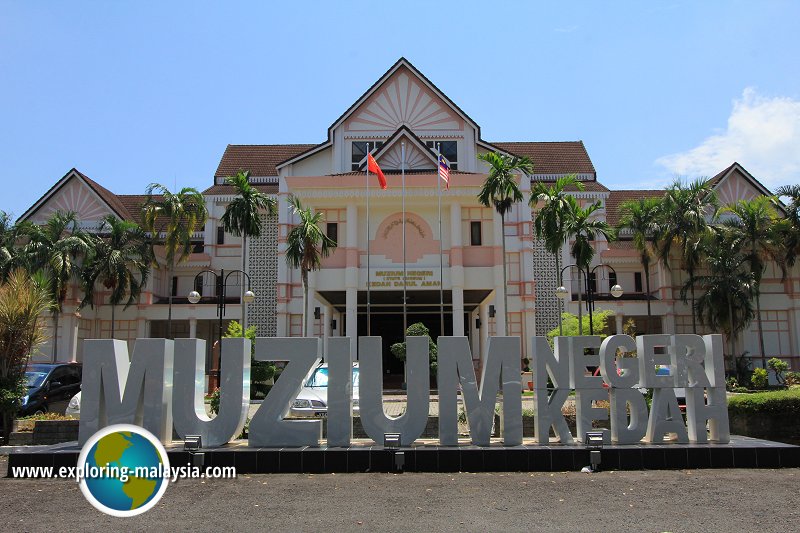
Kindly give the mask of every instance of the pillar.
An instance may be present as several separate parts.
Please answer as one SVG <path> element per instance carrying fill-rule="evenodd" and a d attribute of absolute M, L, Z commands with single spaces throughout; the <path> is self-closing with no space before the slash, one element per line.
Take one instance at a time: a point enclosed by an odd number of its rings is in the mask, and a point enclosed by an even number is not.
<path fill-rule="evenodd" d="M 189 318 L 189 339 L 193 339 L 197 338 L 197 319 L 195 318 Z"/>
<path fill-rule="evenodd" d="M 463 288 L 454 286 L 452 289 L 452 302 L 453 324 L 453 336 L 465 336 L 464 325 L 464 311 Z"/>
<path fill-rule="evenodd" d="M 330 324 L 332 317 L 332 310 L 331 306 L 326 305 L 322 307 L 323 314 L 322 312 L 323 348 L 323 360 L 327 356 L 328 350 L 328 342 L 331 332 Z"/>
<path fill-rule="evenodd" d="M 481 327 L 479 335 L 480 341 L 479 351 L 482 364 L 485 360 L 488 345 L 489 327 L 488 304 L 484 302 L 479 307 L 479 315 L 481 322 Z"/>
<path fill-rule="evenodd" d="M 506 317 L 505 300 L 506 288 L 504 282 L 504 275 L 505 261 L 502 250 L 502 242 L 504 229 L 501 218 L 497 212 L 493 210 L 493 228 L 495 251 L 494 271 L 495 295 L 493 304 L 496 311 L 495 321 L 496 327 L 496 335 L 503 336 L 506 334 Z"/>
<path fill-rule="evenodd" d="M 622 334 L 623 332 L 623 319 L 624 317 L 622 312 L 618 312 L 615 314 L 616 324 L 616 333 L 618 334 Z"/>
<path fill-rule="evenodd" d="M 357 298 L 358 290 L 354 287 L 348 287 L 346 290 L 346 327 L 345 336 L 351 337 L 350 349 L 351 355 L 354 361 L 357 357 L 357 340 L 358 336 L 357 327 Z"/>

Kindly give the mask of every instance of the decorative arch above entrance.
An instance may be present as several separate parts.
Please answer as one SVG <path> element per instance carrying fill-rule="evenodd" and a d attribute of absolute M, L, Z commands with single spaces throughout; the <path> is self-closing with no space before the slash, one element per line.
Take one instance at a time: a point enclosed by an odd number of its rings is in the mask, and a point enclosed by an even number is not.
<path fill-rule="evenodd" d="M 406 263 L 414 264 L 427 254 L 439 254 L 439 240 L 434 238 L 433 230 L 425 219 L 414 213 L 406 212 Z M 370 250 L 372 254 L 381 254 L 394 263 L 402 264 L 403 260 L 402 233 L 402 212 L 397 212 L 386 217 L 378 226 L 375 237 L 371 242 Z"/>

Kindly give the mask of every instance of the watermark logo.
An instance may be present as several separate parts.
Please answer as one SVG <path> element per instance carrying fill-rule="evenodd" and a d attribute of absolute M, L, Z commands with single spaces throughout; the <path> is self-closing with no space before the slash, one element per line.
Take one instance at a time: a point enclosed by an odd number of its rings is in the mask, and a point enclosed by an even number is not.
<path fill-rule="evenodd" d="M 161 499 L 169 483 L 170 469 L 167 454 L 163 446 L 152 433 L 140 427 L 128 424 L 115 424 L 102 429 L 90 437 L 82 449 L 78 459 L 77 468 L 80 479 L 79 485 L 83 494 L 94 507 L 107 514 L 119 517 L 134 516 L 145 512 L 151 508 Z"/>

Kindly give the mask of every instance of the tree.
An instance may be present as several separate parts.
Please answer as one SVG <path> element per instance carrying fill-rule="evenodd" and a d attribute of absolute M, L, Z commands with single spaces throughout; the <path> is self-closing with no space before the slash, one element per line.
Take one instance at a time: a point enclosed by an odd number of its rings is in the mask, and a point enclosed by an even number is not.
<path fill-rule="evenodd" d="M 705 180 L 696 180 L 687 184 L 676 181 L 667 189 L 662 205 L 662 216 L 657 237 L 658 255 L 668 270 L 671 270 L 670 255 L 673 247 L 677 246 L 682 264 L 686 270 L 690 279 L 692 279 L 702 259 L 700 244 L 709 227 L 708 218 L 714 218 L 717 202 L 709 181 Z M 691 285 L 690 290 L 693 333 L 697 333 L 695 307 L 695 288 Z"/>
<path fill-rule="evenodd" d="M 308 322 L 307 318 L 308 306 L 308 273 L 313 270 L 318 270 L 321 266 L 321 259 L 328 256 L 336 248 L 337 243 L 328 237 L 319 227 L 324 219 L 323 213 L 319 212 L 315 213 L 309 208 L 304 208 L 298 198 L 292 197 L 289 201 L 293 211 L 300 219 L 299 224 L 292 228 L 287 237 L 286 260 L 290 267 L 300 269 L 303 288 L 303 335 L 308 337 Z"/>
<path fill-rule="evenodd" d="M 237 196 L 227 206 L 221 220 L 224 230 L 234 235 L 242 237 L 242 271 L 247 273 L 246 264 L 246 252 L 247 236 L 259 237 L 261 233 L 261 226 L 260 212 L 266 210 L 269 215 L 274 215 L 276 211 L 276 203 L 274 199 L 261 192 L 249 183 L 249 172 L 240 172 L 235 176 L 225 178 L 225 183 L 234 187 Z M 242 282 L 242 323 L 245 323 L 245 304 L 243 294 L 246 289 Z"/>
<path fill-rule="evenodd" d="M 650 265 L 653 259 L 653 251 L 655 244 L 660 213 L 661 200 L 656 198 L 641 198 L 625 202 L 620 207 L 621 218 L 617 229 L 621 231 L 627 230 L 632 236 L 632 240 L 640 255 L 640 261 L 644 270 L 648 321 L 648 329 L 652 329 L 652 317 L 650 296 L 651 292 L 650 285 Z"/>
<path fill-rule="evenodd" d="M 74 281 L 79 281 L 81 269 L 80 260 L 89 250 L 86 234 L 79 229 L 77 216 L 75 212 L 56 211 L 43 226 L 32 226 L 29 242 L 25 248 L 25 253 L 34 271 L 39 270 L 43 271 L 48 280 L 48 289 L 55 305 L 52 309 L 53 319 L 53 339 L 52 362 L 58 361 L 58 337 L 59 320 L 70 284 Z"/>
<path fill-rule="evenodd" d="M 26 271 L 19 269 L 10 273 L 8 279 L 0 285 L 0 413 L 3 425 L 3 439 L 7 444 L 13 420 L 20 406 L 20 400 L 25 393 L 24 373 L 26 364 L 32 351 L 45 340 L 45 329 L 40 316 L 52 308 L 54 304 L 50 294 L 48 281 L 41 273 L 31 276 Z"/>
<path fill-rule="evenodd" d="M 546 334 L 549 343 L 553 346 L 555 337 L 560 336 L 577 336 L 582 335 L 583 329 L 588 327 L 588 315 L 580 318 L 570 313 L 566 312 L 562 314 L 563 326 L 561 332 L 558 327 L 553 329 Z M 608 321 L 615 313 L 610 310 L 601 310 L 594 313 L 594 319 L 597 325 L 595 329 L 598 334 L 601 338 L 605 338 L 609 335 L 606 332 Z"/>
<path fill-rule="evenodd" d="M 89 305 L 94 307 L 94 292 L 96 284 L 100 281 L 106 289 L 111 291 L 109 299 L 112 311 L 111 339 L 115 336 L 115 308 L 127 298 L 125 309 L 138 300 L 142 289 L 148 279 L 152 262 L 150 242 L 143 230 L 135 223 L 121 220 L 111 215 L 107 215 L 100 224 L 99 235 L 90 236 L 92 246 L 82 273 L 84 296 L 81 306 Z"/>
<path fill-rule="evenodd" d="M 5 281 L 13 270 L 26 266 L 25 256 L 20 245 L 20 240 L 31 233 L 32 229 L 32 225 L 28 222 L 16 223 L 12 223 L 11 216 L 0 209 L 0 281 Z"/>
<path fill-rule="evenodd" d="M 534 216 L 534 230 L 536 238 L 544 241 L 544 246 L 547 251 L 554 255 L 556 263 L 556 286 L 560 286 L 560 255 L 561 249 L 566 239 L 565 230 L 565 216 L 567 204 L 565 191 L 567 187 L 574 187 L 579 191 L 583 191 L 585 187 L 574 175 L 569 175 L 557 179 L 555 183 L 549 187 L 538 181 L 533 188 L 529 204 L 533 209 L 541 203 L 541 206 Z M 559 309 L 561 308 L 561 299 L 557 297 Z"/>
<path fill-rule="evenodd" d="M 486 207 L 493 206 L 501 217 L 502 250 L 503 254 L 503 279 L 504 317 L 505 335 L 508 335 L 507 275 L 506 264 L 505 215 L 511 208 L 513 204 L 523 200 L 523 196 L 517 184 L 515 175 L 520 172 L 529 177 L 533 170 L 533 164 L 529 158 L 507 155 L 494 152 L 489 152 L 478 155 L 478 159 L 485 162 L 489 167 L 489 173 L 478 195 L 479 202 Z"/>
<path fill-rule="evenodd" d="M 685 298 L 686 292 L 697 287 L 701 292 L 694 305 L 696 313 L 701 323 L 708 326 L 713 330 L 719 330 L 725 333 L 728 338 L 731 351 L 730 356 L 734 361 L 738 355 L 736 347 L 736 336 L 748 326 L 755 314 L 753 304 L 756 281 L 754 273 L 748 268 L 748 258 L 744 252 L 741 239 L 734 233 L 724 227 L 717 227 L 700 242 L 709 274 L 690 277 L 681 289 L 681 297 Z"/>
<path fill-rule="evenodd" d="M 789 267 L 793 267 L 800 252 L 800 185 L 786 185 L 778 188 L 773 202 L 786 212 L 786 219 L 780 221 L 777 228 L 783 244 L 783 262 Z M 790 199 L 786 206 L 781 205 L 777 198 L 784 197 Z"/>
<path fill-rule="evenodd" d="M 204 226 L 208 216 L 204 198 L 196 188 L 186 187 L 174 194 L 161 184 L 153 183 L 147 187 L 147 198 L 142 209 L 144 229 L 151 234 L 151 245 L 163 244 L 168 275 L 168 280 L 172 279 L 175 265 L 188 259 L 192 249 L 191 238 L 194 233 Z M 169 287 L 167 334 L 168 338 L 172 338 L 172 308 L 173 294 Z"/>
<path fill-rule="evenodd" d="M 575 197 L 569 196 L 565 198 L 566 206 L 564 213 L 564 231 L 567 239 L 571 238 L 575 239 L 570 250 L 579 271 L 584 271 L 587 284 L 589 267 L 594 256 L 595 251 L 591 243 L 601 236 L 611 241 L 615 236 L 614 231 L 608 223 L 602 220 L 592 218 L 593 213 L 602 207 L 602 203 L 598 201 L 582 209 Z M 581 294 L 579 289 L 578 302 L 578 323 L 581 335 L 583 329 L 581 299 Z M 590 308 L 590 324 L 592 312 Z M 579 287 L 580 285 L 580 272 L 579 274 Z"/>
<path fill-rule="evenodd" d="M 766 368 L 766 359 L 760 301 L 760 285 L 766 265 L 767 260 L 775 260 L 782 269 L 785 278 L 786 273 L 781 252 L 780 238 L 776 230 L 777 214 L 772 207 L 772 200 L 764 195 L 750 200 L 740 200 L 733 204 L 725 207 L 719 212 L 732 214 L 735 218 L 726 220 L 724 224 L 734 232 L 744 249 L 746 260 L 755 280 L 754 286 L 756 307 L 756 318 L 758 325 L 758 334 L 762 363 L 762 368 Z"/>
<path fill-rule="evenodd" d="M 430 336 L 430 330 L 420 321 L 409 326 L 406 330 L 406 338 L 416 336 L 423 337 L 427 337 L 429 350 L 429 367 L 431 376 L 437 376 L 438 360 L 438 348 L 436 344 Z M 407 346 L 407 341 L 391 344 L 390 351 L 397 359 L 406 362 Z"/>

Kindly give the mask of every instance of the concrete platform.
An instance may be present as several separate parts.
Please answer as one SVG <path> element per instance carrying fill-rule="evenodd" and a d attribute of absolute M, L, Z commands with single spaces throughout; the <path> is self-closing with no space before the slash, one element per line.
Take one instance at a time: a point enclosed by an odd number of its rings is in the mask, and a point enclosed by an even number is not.
<path fill-rule="evenodd" d="M 235 441 L 224 447 L 204 450 L 204 466 L 236 466 L 237 474 L 258 473 L 325 473 L 396 472 L 396 452 L 403 452 L 403 471 L 428 472 L 575 471 L 589 464 L 589 451 L 582 445 L 563 445 L 556 443 L 541 445 L 533 443 L 512 447 L 503 446 L 499 441 L 484 448 L 466 444 L 456 447 L 437 446 L 436 441 L 420 441 L 413 446 L 389 450 L 365 440 L 344 448 L 323 446 L 298 448 L 250 448 L 245 441 Z M 602 469 L 611 470 L 734 468 L 800 468 L 800 447 L 787 444 L 745 437 L 734 436 L 729 444 L 711 444 L 705 445 L 668 443 L 656 445 L 609 445 L 602 450 Z M 10 447 L 0 448 L 0 453 L 9 452 L 7 477 L 12 477 L 12 468 L 28 466 L 75 466 L 80 449 L 74 442 L 50 446 Z M 191 456 L 177 442 L 167 448 L 171 466 L 182 466 L 191 462 Z"/>

